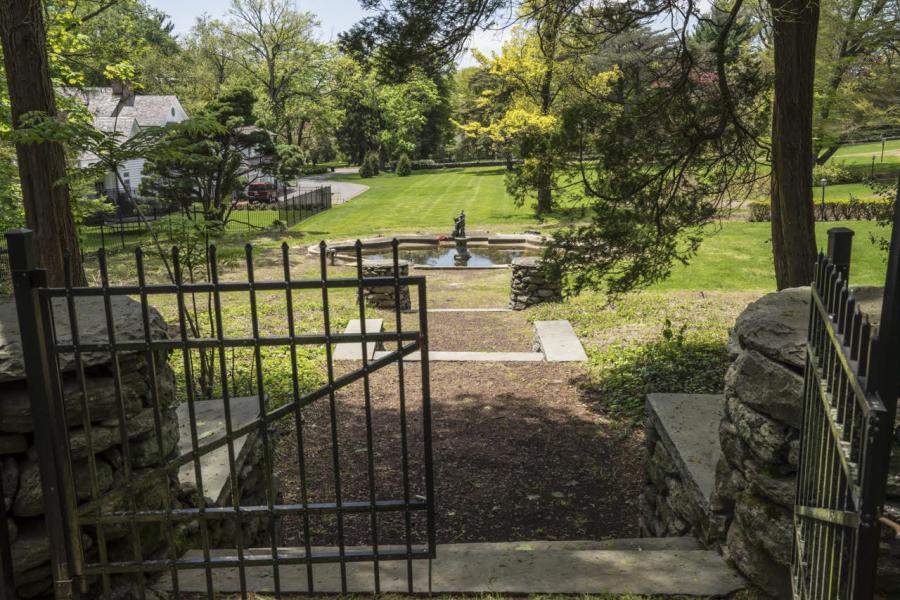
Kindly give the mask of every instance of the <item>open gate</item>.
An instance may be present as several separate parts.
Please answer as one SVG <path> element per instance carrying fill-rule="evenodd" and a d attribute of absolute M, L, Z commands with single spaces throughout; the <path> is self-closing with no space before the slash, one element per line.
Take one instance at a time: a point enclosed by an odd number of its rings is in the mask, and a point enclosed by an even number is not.
<path fill-rule="evenodd" d="M 870 600 L 874 593 L 880 533 L 879 520 L 883 507 L 900 377 L 900 297 L 900 211 L 895 216 L 880 323 L 875 327 L 863 313 L 848 285 L 852 231 L 841 227 L 829 230 L 828 255 L 819 255 L 812 287 L 799 460 L 795 506 L 792 563 L 793 594 L 797 600 Z"/>
<path fill-rule="evenodd" d="M 421 570 L 414 571 L 414 561 L 435 558 L 434 496 L 425 277 L 400 276 L 397 242 L 393 246 L 392 277 L 365 278 L 359 243 L 355 277 L 329 278 L 323 243 L 317 278 L 293 279 L 287 244 L 283 245 L 278 279 L 256 281 L 251 247 L 246 248 L 246 279 L 220 281 L 215 248 L 210 247 L 203 280 L 185 276 L 184 258 L 175 248 L 169 258 L 174 283 L 147 283 L 142 251 L 136 251 L 136 283 L 111 285 L 104 254 L 100 254 L 100 286 L 87 287 L 47 286 L 44 272 L 33 267 L 31 231 L 7 233 L 39 461 L 56 598 L 109 597 L 115 586 L 131 583 L 133 596 L 144 598 L 145 576 L 162 575 L 173 594 L 192 590 L 212 599 L 225 577 L 234 592 L 265 591 L 280 597 L 290 575 L 294 591 L 382 591 L 382 572 L 390 560 L 392 591 L 423 591 Z M 388 331 L 368 331 L 364 292 L 374 286 L 393 290 L 396 299 L 404 288 L 417 288 L 417 318 L 410 318 L 396 301 Z M 154 467 L 138 461 L 130 431 L 134 400 L 124 382 L 138 372 L 148 386 L 141 414 L 152 415 L 149 438 L 158 448 Z M 250 438 L 262 454 L 263 499 L 244 504 L 239 459 Z M 101 428 L 91 415 L 92 377 L 101 364 L 110 384 L 115 416 L 103 422 L 103 434 L 118 433 L 112 441 L 100 439 Z M 235 353 L 248 359 L 242 381 L 252 387 L 251 417 L 238 422 L 233 413 L 237 394 Z M 304 388 L 299 381 L 298 362 L 325 347 L 324 383 Z M 359 332 L 335 333 L 330 308 L 337 297 L 346 306 L 358 303 Z M 104 485 L 96 454 L 101 442 L 119 447 L 114 485 Z M 169 453 L 173 407 L 164 402 L 170 393 L 177 398 L 189 444 Z M 174 304 L 178 331 L 163 335 L 155 328 L 154 302 L 165 298 Z M 231 309 L 225 297 L 243 297 L 250 308 L 233 333 L 223 318 Z M 274 464 L 288 455 L 297 475 L 291 488 L 279 493 Z M 336 344 L 358 345 L 360 361 L 336 366 L 332 350 Z M 377 376 L 394 387 L 377 414 L 370 382 Z M 200 406 L 220 406 L 221 425 L 204 432 Z M 116 313 L 127 304 L 138 335 L 121 335 Z M 105 321 L 105 335 L 85 336 L 80 329 L 86 319 Z M 320 590 L 321 569 L 329 569 L 340 590 Z M 260 314 L 271 320 L 277 311 L 282 324 L 276 332 L 267 331 Z M 12 589 L 10 564 L 1 557 L 5 590 Z M 215 382 L 213 397 L 199 389 L 203 377 Z M 276 353 L 286 377 L 272 379 Z M 209 491 L 214 478 L 227 482 L 220 494 Z M 360 431 L 351 448 L 345 441 L 350 427 Z M 220 461 L 213 470 L 203 462 L 217 451 Z M 185 580 L 199 577 L 200 589 L 187 589 Z M 282 544 L 287 529 L 293 531 L 292 543 Z M 195 312 L 198 297 L 209 305 Z M 202 317 L 208 329 L 191 321 Z M 174 382 L 169 362 L 178 367 Z"/>

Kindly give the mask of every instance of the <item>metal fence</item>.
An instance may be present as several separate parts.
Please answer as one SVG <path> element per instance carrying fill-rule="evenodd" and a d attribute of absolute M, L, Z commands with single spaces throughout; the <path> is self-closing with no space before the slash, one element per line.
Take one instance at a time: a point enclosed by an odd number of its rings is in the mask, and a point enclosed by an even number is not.
<path fill-rule="evenodd" d="M 340 588 L 347 592 L 350 563 L 370 563 L 371 593 L 382 591 L 381 571 L 388 560 L 404 566 L 391 572 L 392 586 L 405 579 L 405 591 L 414 591 L 413 560 L 435 558 L 434 492 L 425 277 L 399 275 L 398 242 L 393 243 L 394 276 L 364 279 L 360 243 L 357 247 L 358 267 L 354 278 L 329 279 L 324 243 L 317 278 L 300 280 L 292 278 L 288 245 L 282 246 L 282 278 L 262 281 L 255 278 L 252 248 L 247 246 L 245 279 L 220 282 L 214 246 L 210 248 L 210 281 L 184 282 L 177 249 L 173 250 L 174 284 L 146 283 L 140 247 L 135 251 L 136 281 L 127 285 L 109 285 L 104 251 L 100 253 L 100 286 L 73 288 L 69 272 L 64 287 L 48 288 L 43 273 L 33 265 L 31 231 L 8 233 L 20 330 L 34 332 L 21 340 L 36 437 L 55 592 L 58 598 L 111 597 L 115 583 L 123 578 L 136 584 L 128 597 L 143 598 L 146 574 L 167 574 L 176 598 L 184 571 L 200 573 L 208 599 L 217 596 L 216 574 L 229 570 L 246 598 L 249 573 L 266 570 L 266 591 L 282 596 L 281 576 L 289 568 L 306 580 L 307 592 L 315 592 L 318 564 L 339 564 Z M 107 363 L 115 390 L 122 457 L 121 478 L 110 491 L 99 492 L 87 396 L 86 370 Z M 122 375 L 138 369 L 147 374 L 160 462 L 155 468 L 135 468 L 130 459 Z M 171 456 L 163 450 L 160 360 L 173 352 L 182 370 L 178 384 L 189 418 L 190 447 Z M 225 416 L 224 432 L 211 439 L 198 435 L 194 415 L 200 396 L 195 369 L 201 353 L 207 353 L 222 381 L 219 391 Z M 231 421 L 226 352 L 236 349 L 251 352 L 258 415 L 243 425 Z M 265 502 L 245 505 L 237 479 L 234 443 L 251 432 L 261 439 L 266 471 Z M 368 331 L 363 290 L 372 286 L 392 288 L 397 298 L 405 286 L 417 288 L 417 316 L 405 318 L 397 302 L 392 331 Z M 209 506 L 200 460 L 207 454 L 227 447 L 226 469 L 232 485 L 225 505 Z M 298 476 L 289 502 L 274 487 L 275 440 L 272 427 L 287 427 L 287 441 Z M 331 323 L 331 296 L 350 291 L 358 303 L 359 333 L 336 333 Z M 326 382 L 313 390 L 299 387 L 298 352 L 324 347 Z M 273 388 L 267 351 L 280 348 L 289 358 L 288 397 L 278 406 L 268 401 Z M 390 420 L 380 419 L 376 430 L 370 379 L 384 371 L 394 387 Z M 153 334 L 151 304 L 167 297 L 177 305 L 177 334 L 173 337 Z M 141 335 L 121 336 L 113 315 L 115 305 L 138 300 Z M 184 466 L 194 467 L 196 507 L 175 500 L 169 486 Z M 187 320 L 195 293 L 210 300 L 210 333 L 195 334 Z M 240 332 L 223 325 L 223 302 L 236 295 L 244 299 L 250 310 Z M 359 344 L 361 362 L 336 369 L 332 345 Z M 87 456 L 88 485 L 75 480 L 73 427 L 81 428 L 79 456 Z M 299 305 L 305 294 L 322 301 L 317 325 L 302 321 Z M 262 520 L 265 545 L 252 551 L 242 526 L 252 519 Z M 14 587 L 8 549 L 0 544 L 0 591 Z M 231 522 L 231 539 L 213 549 L 207 533 L 213 523 Z M 88 337 L 79 330 L 85 311 L 106 322 L 105 333 Z M 277 334 L 263 333 L 262 319 L 275 318 L 271 309 L 276 296 L 284 308 Z M 300 542 L 283 544 L 279 524 L 289 519 L 299 522 Z M 352 424 L 364 431 L 364 443 L 347 448 L 343 432 Z M 81 418 L 73 418 L 67 409 L 73 398 L 62 390 L 64 377 L 67 390 L 80 390 Z M 148 532 L 165 543 L 158 555 L 143 554 Z M 125 531 L 128 544 L 108 544 L 104 532 Z M 347 541 L 352 518 L 355 531 L 366 532 L 364 543 Z M 309 411 L 318 406 L 323 420 L 318 428 L 308 422 Z M 331 484 L 318 486 L 314 468 L 327 472 Z M 165 491 L 158 505 L 149 499 L 153 488 Z M 417 370 L 420 381 L 408 388 L 404 379 Z M 197 535 L 193 545 L 185 541 L 185 525 Z M 416 368 L 405 370 L 406 360 L 416 352 Z M 368 351 L 377 344 L 389 347 L 376 356 Z M 315 530 L 311 534 L 310 521 L 324 517 Z M 328 543 L 317 544 L 317 534 Z"/>
<path fill-rule="evenodd" d="M 880 325 L 874 328 L 848 286 L 852 232 L 844 227 L 829 230 L 828 255 L 819 255 L 812 287 L 799 460 L 794 517 L 792 580 L 796 600 L 869 600 L 873 599 L 880 534 L 879 521 L 884 499 L 897 399 L 900 352 L 897 317 L 900 265 L 900 225 L 896 214 Z"/>

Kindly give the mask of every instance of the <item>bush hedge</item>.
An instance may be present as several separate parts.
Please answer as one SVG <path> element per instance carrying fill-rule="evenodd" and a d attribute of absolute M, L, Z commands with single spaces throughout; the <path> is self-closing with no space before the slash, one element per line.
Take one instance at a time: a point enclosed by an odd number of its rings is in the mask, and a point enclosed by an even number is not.
<path fill-rule="evenodd" d="M 377 153 L 368 153 L 364 159 L 359 171 L 361 178 L 369 178 L 377 176 L 379 173 L 379 161 Z"/>
<path fill-rule="evenodd" d="M 888 200 L 883 198 L 861 199 L 852 198 L 850 199 L 829 199 L 825 201 L 824 214 L 821 202 L 814 202 L 814 213 L 816 221 L 827 220 L 831 221 L 840 220 L 874 220 L 879 218 L 883 213 Z M 771 221 L 771 204 L 769 200 L 752 201 L 749 205 L 749 221 L 754 222 Z"/>
<path fill-rule="evenodd" d="M 397 175 L 401 177 L 405 177 L 411 175 L 412 171 L 412 165 L 410 159 L 408 155 L 404 153 L 399 158 L 396 165 L 395 171 Z"/>

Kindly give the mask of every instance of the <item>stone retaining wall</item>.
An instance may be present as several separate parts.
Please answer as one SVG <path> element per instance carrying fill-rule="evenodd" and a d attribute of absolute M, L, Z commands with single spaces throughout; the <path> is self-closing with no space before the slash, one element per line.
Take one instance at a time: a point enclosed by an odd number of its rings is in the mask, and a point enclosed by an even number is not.
<path fill-rule="evenodd" d="M 788 598 L 790 589 L 789 572 L 792 531 L 792 513 L 799 448 L 799 434 L 810 295 L 809 288 L 797 288 L 770 294 L 751 304 L 737 319 L 730 343 L 735 359 L 725 378 L 725 413 L 719 431 L 723 457 L 717 466 L 715 504 L 728 525 L 723 551 L 750 580 L 774 596 Z M 885 528 L 882 557 L 879 561 L 879 586 L 885 590 L 900 590 L 900 545 Z M 895 520 L 900 519 L 900 431 L 898 427 L 895 437 L 898 443 L 893 452 L 893 473 L 888 491 L 887 513 Z M 881 288 L 863 288 L 854 292 L 864 311 L 876 325 L 880 314 Z"/>
<path fill-rule="evenodd" d="M 545 302 L 554 302 L 562 300 L 561 282 L 551 280 L 543 268 L 542 260 L 538 257 L 519 257 L 514 259 L 511 265 L 511 285 L 509 307 L 514 310 L 522 310 L 533 305 Z"/>
<path fill-rule="evenodd" d="M 645 432 L 645 481 L 640 503 L 640 529 L 643 537 L 676 537 L 693 535 L 707 547 L 716 547 L 724 540 L 725 520 L 717 510 L 713 500 L 715 485 L 715 466 L 721 455 L 718 442 L 717 429 L 724 411 L 724 399 L 721 395 L 691 394 L 650 394 L 647 400 L 647 424 Z"/>
<path fill-rule="evenodd" d="M 44 526 L 44 508 L 30 404 L 25 376 L 18 322 L 14 302 L 9 298 L 0 298 L 0 467 L 18 598 L 43 597 L 50 589 L 49 543 Z M 84 391 L 77 378 L 74 355 L 61 355 L 60 364 L 77 497 L 80 504 L 118 487 L 124 482 L 123 438 L 119 422 L 120 411 L 110 354 L 88 352 L 83 356 Z M 149 362 L 143 353 L 119 353 L 121 393 L 133 477 L 138 477 L 179 455 L 179 424 L 174 373 L 169 365 L 167 352 L 157 351 Z M 108 504 L 114 510 L 143 509 L 164 509 L 167 488 L 174 506 L 196 507 L 196 496 L 174 477 L 153 476 L 136 492 Z M 131 559 L 134 536 L 140 536 L 143 558 L 160 557 L 167 546 L 163 528 L 156 524 L 145 524 L 133 529 L 128 526 L 107 526 L 102 528 L 110 559 Z M 102 298 L 84 298 L 75 301 L 81 343 L 94 343 L 108 341 Z M 113 297 L 112 304 L 114 327 L 118 341 L 144 340 L 140 303 L 125 297 Z M 240 478 L 242 493 L 249 501 L 259 497 L 259 485 L 254 482 L 263 466 L 256 438 L 248 440 Z M 54 317 L 60 344 L 71 343 L 68 312 L 61 298 L 54 303 Z M 167 324 L 156 310 L 150 309 L 150 334 L 155 340 L 168 338 Z M 189 524 L 175 534 L 179 552 L 185 547 L 197 547 L 196 526 Z M 98 533 L 86 528 L 81 536 L 89 561 L 98 559 Z M 155 372 L 162 447 L 157 439 L 151 371 Z M 226 519 L 212 525 L 211 536 L 218 539 L 228 534 Z M 248 544 L 258 537 L 259 527 L 245 523 Z M 114 584 L 132 585 L 132 578 L 116 578 Z M 87 441 L 86 422 L 90 423 L 91 445 Z M 92 469 L 96 476 L 96 490 L 92 489 Z"/>
<path fill-rule="evenodd" d="M 395 309 L 395 289 L 393 285 L 367 287 L 363 289 L 366 305 L 382 309 Z M 364 278 L 375 277 L 394 277 L 394 270 L 393 261 L 387 260 L 364 260 L 362 269 Z M 409 286 L 400 286 L 400 310 L 411 310 L 411 303 Z M 409 273 L 409 263 L 405 261 L 398 261 L 399 277 L 406 277 Z"/>

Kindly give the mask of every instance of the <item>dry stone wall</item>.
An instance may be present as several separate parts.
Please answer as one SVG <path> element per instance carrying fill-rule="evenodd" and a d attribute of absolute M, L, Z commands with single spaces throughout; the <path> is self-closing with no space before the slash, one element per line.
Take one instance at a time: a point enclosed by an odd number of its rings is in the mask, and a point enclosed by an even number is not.
<path fill-rule="evenodd" d="M 511 285 L 509 307 L 514 310 L 523 310 L 533 305 L 546 302 L 556 302 L 562 300 L 562 294 L 561 283 L 548 276 L 539 257 L 516 257 L 511 264 Z"/>
<path fill-rule="evenodd" d="M 44 526 L 44 507 L 30 400 L 26 383 L 19 327 L 14 302 L 9 298 L 0 298 L 0 472 L 9 530 L 17 596 L 21 598 L 43 597 L 50 589 L 49 543 Z M 112 362 L 109 353 L 84 353 L 84 386 L 78 381 L 74 355 L 61 355 L 60 366 L 77 499 L 82 503 L 120 486 L 125 480 L 123 437 Z M 175 379 L 166 352 L 158 351 L 148 358 L 142 353 L 119 353 L 121 396 L 127 442 L 133 476 L 139 477 L 178 455 L 180 441 Z M 174 507 L 196 507 L 197 496 L 175 476 L 152 476 L 138 492 L 106 503 L 109 510 L 162 509 L 166 504 L 167 489 Z M 162 527 L 150 523 L 133 529 L 128 526 L 104 526 L 102 532 L 111 560 L 116 557 L 132 559 L 132 540 L 139 535 L 144 559 L 160 556 L 168 546 Z M 261 443 L 254 434 L 247 441 L 238 476 L 243 502 L 262 504 L 265 497 L 262 473 Z M 108 339 L 102 298 L 78 298 L 75 304 L 81 343 L 104 342 Z M 118 341 L 144 340 L 140 303 L 125 297 L 113 297 L 112 310 L 115 331 Z M 69 315 L 62 299 L 54 304 L 54 317 L 60 344 L 71 343 Z M 150 333 L 153 339 L 168 338 L 167 324 L 156 310 L 150 309 Z M 189 524 L 175 534 L 180 548 L 196 547 L 196 525 Z M 214 541 L 233 537 L 233 524 L 222 520 L 212 522 L 210 536 Z M 96 560 L 99 550 L 96 530 L 81 536 L 89 560 Z M 259 522 L 244 522 L 245 544 L 265 534 Z M 231 505 L 228 493 L 216 504 Z M 156 427 L 157 406 L 160 417 L 159 445 Z M 130 585 L 131 579 L 123 579 L 118 584 Z M 155 405 L 152 383 L 156 381 Z M 91 474 L 93 464 L 96 489 Z"/>
<path fill-rule="evenodd" d="M 363 291 L 366 305 L 382 309 L 395 309 L 395 289 L 393 285 L 387 286 L 374 286 L 366 287 Z M 387 260 L 364 260 L 362 269 L 364 278 L 375 277 L 394 277 L 394 270 L 393 261 Z M 399 302 L 401 311 L 411 309 L 411 303 L 409 286 L 400 286 Z M 399 277 L 405 277 L 409 275 L 409 263 L 405 261 L 398 261 Z"/>
<path fill-rule="evenodd" d="M 725 414 L 719 429 L 722 456 L 716 470 L 716 487 L 712 503 L 728 525 L 722 551 L 754 583 L 776 597 L 790 598 L 789 570 L 792 534 L 792 514 L 799 449 L 799 434 L 810 296 L 809 288 L 795 288 L 767 295 L 748 306 L 736 322 L 730 342 L 735 359 L 725 378 Z M 882 590 L 900 590 L 900 546 L 885 529 L 883 551 L 879 564 L 879 585 Z M 896 446 L 893 452 L 893 467 L 886 513 L 895 520 L 900 519 L 900 431 L 895 429 Z M 880 314 L 881 288 L 859 288 L 854 292 L 863 310 L 875 324 Z"/>

